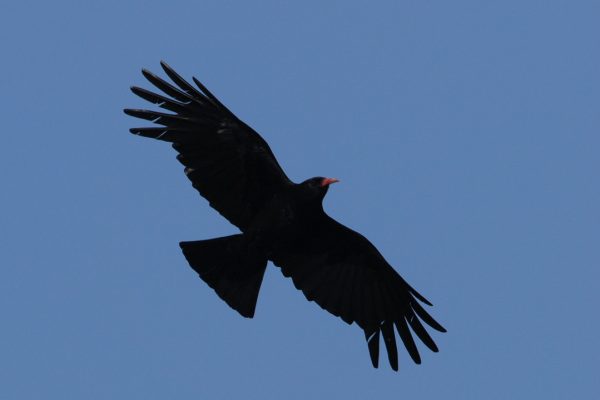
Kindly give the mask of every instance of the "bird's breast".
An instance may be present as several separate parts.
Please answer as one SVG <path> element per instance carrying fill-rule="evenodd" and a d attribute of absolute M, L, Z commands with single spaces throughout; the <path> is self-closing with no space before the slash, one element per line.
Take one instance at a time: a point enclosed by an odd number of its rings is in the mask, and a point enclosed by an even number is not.
<path fill-rule="evenodd" d="M 279 195 L 273 197 L 256 216 L 251 225 L 247 233 L 252 235 L 259 236 L 266 247 L 273 248 L 290 245 L 294 242 L 299 240 L 310 232 L 311 227 L 315 225 L 315 215 L 308 210 L 289 196 L 283 195 Z"/>

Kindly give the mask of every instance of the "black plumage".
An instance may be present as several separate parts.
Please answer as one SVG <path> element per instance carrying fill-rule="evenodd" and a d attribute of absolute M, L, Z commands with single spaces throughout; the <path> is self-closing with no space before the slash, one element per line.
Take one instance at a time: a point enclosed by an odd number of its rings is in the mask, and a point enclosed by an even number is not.
<path fill-rule="evenodd" d="M 138 87 L 131 87 L 132 92 L 168 112 L 131 109 L 124 109 L 126 114 L 155 123 L 160 126 L 130 129 L 133 134 L 170 142 L 178 154 L 177 158 L 185 167 L 185 174 L 210 205 L 240 230 L 240 234 L 214 239 L 179 243 L 190 265 L 223 300 L 245 317 L 253 317 L 257 298 L 267 262 L 272 260 L 307 298 L 347 323 L 357 323 L 364 331 L 373 365 L 378 367 L 379 337 L 383 337 L 390 364 L 394 370 L 399 369 L 395 330 L 414 362 L 418 364 L 422 361 L 410 330 L 432 351 L 438 352 L 437 346 L 420 321 L 441 332 L 446 330 L 429 315 L 419 303 L 431 304 L 401 277 L 366 238 L 329 217 L 323 210 L 322 201 L 330 185 L 338 180 L 316 176 L 299 184 L 292 182 L 283 171 L 268 145 L 261 136 L 232 113 L 194 77 L 195 87 L 187 82 L 163 61 L 162 67 L 174 85 L 145 70 L 142 74 L 166 95 L 157 94 Z"/>

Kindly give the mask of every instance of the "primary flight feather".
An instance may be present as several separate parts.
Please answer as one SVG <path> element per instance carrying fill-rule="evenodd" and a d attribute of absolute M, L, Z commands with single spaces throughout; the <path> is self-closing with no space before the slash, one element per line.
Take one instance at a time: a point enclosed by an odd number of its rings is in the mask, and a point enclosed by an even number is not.
<path fill-rule="evenodd" d="M 137 87 L 131 87 L 133 93 L 169 112 L 132 109 L 124 109 L 126 114 L 153 122 L 159 126 L 129 129 L 133 134 L 170 142 L 178 154 L 177 158 L 185 167 L 184 172 L 201 195 L 209 201 L 210 205 L 240 230 L 240 234 L 208 240 L 181 242 L 180 246 L 189 264 L 210 287 L 229 305 L 245 317 L 252 318 L 267 262 L 272 260 L 308 299 L 350 324 L 354 322 L 364 330 L 373 367 L 378 366 L 380 336 L 383 336 L 391 368 L 398 370 L 398 362 L 395 329 L 415 364 L 422 362 L 411 331 L 432 351 L 437 352 L 438 348 L 421 322 L 442 333 L 446 330 L 428 314 L 419 301 L 431 306 L 430 302 L 409 285 L 388 263 L 374 246 L 363 236 L 332 219 L 323 211 L 322 202 L 329 186 L 338 179 L 315 177 L 298 184 L 291 181 L 285 174 L 265 140 L 224 106 L 207 88 L 194 78 L 195 88 L 165 63 L 161 61 L 161 66 L 174 85 L 143 69 L 142 74 L 165 95 Z"/>

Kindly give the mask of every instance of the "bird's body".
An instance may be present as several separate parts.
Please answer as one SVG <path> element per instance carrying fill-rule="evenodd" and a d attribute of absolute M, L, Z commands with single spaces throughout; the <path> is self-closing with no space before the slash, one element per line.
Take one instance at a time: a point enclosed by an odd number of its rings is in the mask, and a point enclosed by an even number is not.
<path fill-rule="evenodd" d="M 177 87 L 144 70 L 145 78 L 171 97 L 167 97 L 136 87 L 132 88 L 133 93 L 173 113 L 126 109 L 127 114 L 163 125 L 155 128 L 133 128 L 131 133 L 171 142 L 193 185 L 211 206 L 241 230 L 240 234 L 214 239 L 179 243 L 190 265 L 221 298 L 245 317 L 253 317 L 257 298 L 267 262 L 272 261 L 312 301 L 350 324 L 355 322 L 364 330 L 373 364 L 378 366 L 379 334 L 383 336 L 391 366 L 397 371 L 398 363 L 394 326 L 413 360 L 420 364 L 420 357 L 409 328 L 434 352 L 437 347 L 419 320 L 439 331 L 446 331 L 422 307 L 417 300 L 432 305 L 403 280 L 378 251 L 366 238 L 329 217 L 322 208 L 322 201 L 329 187 L 337 179 L 316 177 L 297 184 L 288 179 L 266 142 L 251 128 L 237 118 L 194 78 L 198 90 L 181 78 L 165 63 L 160 64 Z"/>
<path fill-rule="evenodd" d="M 257 214 L 247 229 L 243 230 L 244 234 L 265 248 L 268 256 L 272 257 L 281 252 L 297 250 L 301 251 L 303 238 L 313 236 L 318 228 L 323 225 L 327 217 L 322 208 L 320 199 L 313 196 L 310 188 L 306 182 L 302 184 L 291 184 L 286 186 L 279 192 L 274 194 Z M 327 178 L 316 178 L 319 182 Z"/>

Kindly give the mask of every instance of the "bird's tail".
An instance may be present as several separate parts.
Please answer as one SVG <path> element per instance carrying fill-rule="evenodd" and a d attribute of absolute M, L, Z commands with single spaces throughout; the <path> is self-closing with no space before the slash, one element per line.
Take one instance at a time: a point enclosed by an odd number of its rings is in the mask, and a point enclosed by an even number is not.
<path fill-rule="evenodd" d="M 267 258 L 250 245 L 243 234 L 240 234 L 207 240 L 182 242 L 180 246 L 190 265 L 209 286 L 231 307 L 245 317 L 252 318 L 254 314 L 258 295 L 267 263 Z"/>

